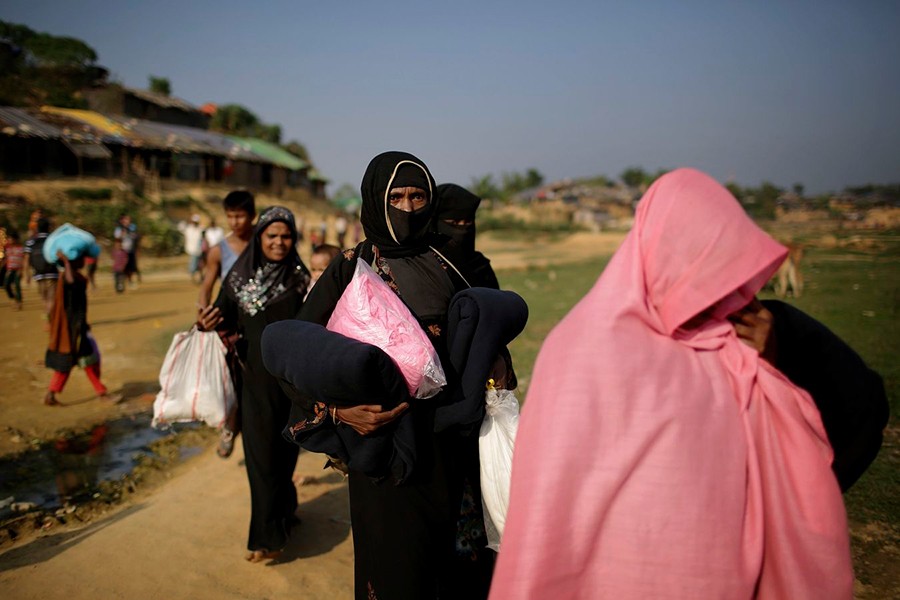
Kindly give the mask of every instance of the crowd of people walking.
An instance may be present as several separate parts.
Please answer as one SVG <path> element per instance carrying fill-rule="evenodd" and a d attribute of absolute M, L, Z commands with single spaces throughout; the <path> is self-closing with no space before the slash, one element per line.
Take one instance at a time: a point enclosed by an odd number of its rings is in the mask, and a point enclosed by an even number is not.
<path fill-rule="evenodd" d="M 240 433 L 251 495 L 246 560 L 256 563 L 278 559 L 300 522 L 293 474 L 300 449 L 323 454 L 323 462 L 347 475 L 353 540 L 355 593 L 357 599 L 730 598 L 851 598 L 853 580 L 843 496 L 880 451 L 888 406 L 881 378 L 825 326 L 783 302 L 759 301 L 756 296 L 784 260 L 787 250 L 752 222 L 728 190 L 698 170 L 678 169 L 657 179 L 638 204 L 634 227 L 597 282 L 544 341 L 531 378 L 513 454 L 508 518 L 499 551 L 487 546 L 478 442 L 486 385 L 516 388 L 516 373 L 507 345 L 524 326 L 527 311 L 515 310 L 486 257 L 475 249 L 478 196 L 455 184 L 437 184 L 430 168 L 413 154 L 391 151 L 374 156 L 361 177 L 360 236 L 343 214 L 334 220 L 334 245 L 326 243 L 326 223 L 311 228 L 309 268 L 297 253 L 304 240 L 303 217 L 280 205 L 257 211 L 253 194 L 240 190 L 226 195 L 222 206 L 228 233 L 212 224 L 204 230 L 197 214 L 183 228 L 190 277 L 199 283 L 195 328 L 221 338 L 239 401 L 221 427 L 217 453 L 228 459 Z M 46 365 L 55 371 L 43 402 L 54 406 L 73 366 L 82 365 L 99 397 L 118 400 L 100 381 L 100 352 L 86 319 L 88 278 L 79 271 L 96 252 L 58 253 L 44 260 L 50 222 L 41 216 L 25 243 L 12 231 L 3 240 L 4 284 L 15 306 L 21 307 L 21 275 L 38 282 L 50 329 Z M 350 290 L 361 289 L 366 272 L 402 310 L 393 337 L 410 327 L 423 336 L 442 368 L 442 385 L 425 397 L 410 385 L 392 345 L 336 333 Z M 114 230 L 113 266 L 117 292 L 141 275 L 136 260 L 140 237 L 129 215 L 122 215 Z M 460 301 L 486 315 L 474 328 L 462 324 Z"/>

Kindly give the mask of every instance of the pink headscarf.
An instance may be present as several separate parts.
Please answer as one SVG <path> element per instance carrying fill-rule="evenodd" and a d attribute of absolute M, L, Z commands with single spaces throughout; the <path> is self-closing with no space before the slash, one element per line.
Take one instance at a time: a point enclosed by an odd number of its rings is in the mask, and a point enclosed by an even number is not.
<path fill-rule="evenodd" d="M 681 168 L 658 179 L 639 204 L 634 227 L 592 290 L 553 330 L 541 349 L 519 426 L 514 456 L 509 512 L 491 592 L 491 599 L 646 598 L 851 598 L 853 580 L 846 517 L 838 485 L 830 467 L 832 454 L 814 401 L 740 341 L 725 316 L 746 304 L 775 271 L 787 252 L 749 219 L 728 191 L 704 173 Z M 691 330 L 680 327 L 705 310 L 710 317 Z"/>

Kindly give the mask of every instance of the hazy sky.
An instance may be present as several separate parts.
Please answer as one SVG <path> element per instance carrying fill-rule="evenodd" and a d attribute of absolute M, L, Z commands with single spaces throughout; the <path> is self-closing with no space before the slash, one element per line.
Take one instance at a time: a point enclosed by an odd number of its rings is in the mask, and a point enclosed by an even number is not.
<path fill-rule="evenodd" d="M 0 18 L 53 34 L 79 37 L 97 50 L 100 63 L 127 86 L 146 87 L 149 74 L 168 77 L 176 95 L 198 105 L 208 102 L 245 104 L 265 122 L 282 124 L 284 142 L 295 138 L 306 145 L 317 167 L 332 181 L 330 191 L 347 182 L 357 187 L 369 159 L 385 149 L 407 150 L 425 160 L 439 182 L 470 183 L 476 176 L 537 168 L 548 180 L 604 174 L 615 177 L 632 164 L 650 170 L 694 165 L 720 179 L 755 186 L 765 179 L 786 187 L 800 181 L 814 194 L 855 184 L 900 182 L 900 3 L 896 0 L 746 2 L 710 1 L 651 2 L 545 1 L 362 2 L 339 0 L 257 2 L 2 0 Z"/>

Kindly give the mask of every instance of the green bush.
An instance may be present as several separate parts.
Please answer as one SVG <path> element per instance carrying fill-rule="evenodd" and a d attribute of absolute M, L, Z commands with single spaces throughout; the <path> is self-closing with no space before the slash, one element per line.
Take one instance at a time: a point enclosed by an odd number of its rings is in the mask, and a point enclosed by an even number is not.
<path fill-rule="evenodd" d="M 108 188 L 99 188 L 95 189 L 87 188 L 76 188 L 67 188 L 66 193 L 71 199 L 78 200 L 108 200 L 112 198 L 112 189 Z"/>
<path fill-rule="evenodd" d="M 164 198 L 161 202 L 162 209 L 171 208 L 188 208 L 198 204 L 190 195 L 171 198 Z"/>
<path fill-rule="evenodd" d="M 145 245 L 152 253 L 158 256 L 170 256 L 180 254 L 183 249 L 183 235 L 169 220 L 144 220 L 139 223 L 139 229 L 147 243 Z"/>
<path fill-rule="evenodd" d="M 478 216 L 477 225 L 478 231 L 511 231 L 532 233 L 543 232 L 553 233 L 562 232 L 570 232 L 582 229 L 568 221 L 536 221 L 528 222 L 509 216 L 494 216 L 493 214 L 487 213 L 488 214 Z"/>

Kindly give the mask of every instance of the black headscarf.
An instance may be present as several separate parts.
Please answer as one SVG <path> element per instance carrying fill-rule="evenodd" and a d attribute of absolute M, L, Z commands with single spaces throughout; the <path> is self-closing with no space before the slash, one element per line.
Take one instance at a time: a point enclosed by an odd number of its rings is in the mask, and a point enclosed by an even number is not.
<path fill-rule="evenodd" d="M 226 294 L 236 302 L 241 311 L 251 316 L 263 311 L 271 304 L 291 293 L 305 294 L 309 279 L 309 273 L 296 251 L 297 231 L 294 217 L 290 210 L 280 206 L 274 206 L 267 209 L 261 214 L 255 227 L 253 237 L 249 245 L 239 257 L 228 274 L 223 285 Z M 290 231 L 295 247 L 280 262 L 271 262 L 266 259 L 262 251 L 261 238 L 263 232 L 274 222 L 286 223 Z"/>
<path fill-rule="evenodd" d="M 440 185 L 436 187 L 437 209 L 434 218 L 434 228 L 436 232 L 445 236 L 450 239 L 449 244 L 464 254 L 472 254 L 475 250 L 475 238 L 476 234 L 475 215 L 482 199 L 466 189 L 456 184 L 449 183 Z M 445 220 L 463 220 L 470 221 L 470 225 L 455 225 L 445 222 Z"/>
<path fill-rule="evenodd" d="M 409 153 L 390 151 L 378 155 L 370 162 L 363 177 L 361 188 L 362 205 L 360 218 L 367 240 L 377 247 L 382 256 L 389 257 L 411 256 L 426 251 L 431 241 L 428 234 L 431 220 L 436 208 L 435 181 L 424 162 Z M 418 186 L 426 191 L 429 201 L 426 206 L 409 214 L 389 206 L 388 195 L 393 187 Z"/>

